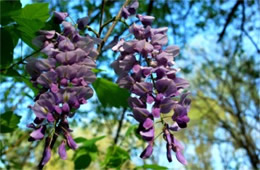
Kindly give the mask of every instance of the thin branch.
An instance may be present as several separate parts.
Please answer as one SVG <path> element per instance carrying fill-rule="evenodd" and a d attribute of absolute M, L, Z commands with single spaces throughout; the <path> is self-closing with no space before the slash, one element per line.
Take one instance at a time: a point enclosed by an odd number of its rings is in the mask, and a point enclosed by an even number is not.
<path fill-rule="evenodd" d="M 104 13 L 105 5 L 105 0 L 102 0 L 101 10 L 100 19 L 99 27 L 100 25 L 98 35 L 100 37 L 102 30 L 103 17 Z"/>
<path fill-rule="evenodd" d="M 222 39 L 225 33 L 227 27 L 231 21 L 239 5 L 242 4 L 243 0 L 237 0 L 236 4 L 234 5 L 226 20 L 225 24 L 219 36 L 218 42 L 220 42 Z"/>
<path fill-rule="evenodd" d="M 122 127 L 125 114 L 127 109 L 125 108 L 124 107 L 123 112 L 119 121 L 118 127 L 117 130 L 116 136 L 114 140 L 114 144 L 117 144 L 120 133 Z"/>
<path fill-rule="evenodd" d="M 190 1 L 188 10 L 187 11 L 184 15 L 183 17 L 183 21 L 184 19 L 185 21 L 188 16 L 194 4 L 194 1 Z"/>
<path fill-rule="evenodd" d="M 123 7 L 127 6 L 127 5 L 130 1 L 131 0 L 126 0 L 125 2 L 119 11 L 112 25 L 109 29 L 103 40 L 100 45 L 98 51 L 100 53 L 102 49 L 103 46 L 109 37 L 116 25 L 119 20 L 120 20 L 121 16 L 121 12 Z M 95 59 L 96 60 L 98 56 L 96 56 Z"/>
<path fill-rule="evenodd" d="M 154 0 L 150 0 L 147 11 L 147 15 L 150 15 L 152 13 Z"/>
<path fill-rule="evenodd" d="M 16 66 L 16 65 L 23 64 L 24 64 L 24 61 L 30 57 L 36 54 L 42 50 L 40 49 L 38 50 L 37 50 L 25 57 L 21 59 L 17 62 L 11 65 L 10 67 L 6 68 L 0 69 L 0 73 L 10 69 Z"/>
<path fill-rule="evenodd" d="M 257 44 L 253 39 L 248 33 L 245 29 L 244 31 L 245 35 L 246 35 L 255 47 L 257 51 L 257 53 L 260 53 L 260 49 Z"/>
<path fill-rule="evenodd" d="M 86 25 L 86 27 L 87 29 L 95 34 L 98 39 L 99 35 L 93 28 L 88 25 Z"/>

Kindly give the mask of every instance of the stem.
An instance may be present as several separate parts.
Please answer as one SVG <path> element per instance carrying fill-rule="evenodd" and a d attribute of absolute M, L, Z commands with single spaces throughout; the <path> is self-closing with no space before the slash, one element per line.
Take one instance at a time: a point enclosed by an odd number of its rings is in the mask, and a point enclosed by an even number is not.
<path fill-rule="evenodd" d="M 151 73 L 150 77 L 151 75 L 151 78 L 154 88 L 157 87 L 155 85 L 155 81 L 153 75 Z M 149 62 L 147 56 L 144 57 L 148 67 L 149 65 L 150 67 Z"/>
<path fill-rule="evenodd" d="M 38 49 L 40 50 L 37 50 L 27 56 L 23 58 L 17 62 L 11 65 L 10 67 L 6 68 L 0 69 L 0 73 L 10 69 L 16 66 L 16 65 L 23 64 L 26 59 L 36 54 L 42 50 L 43 49 Z"/>
<path fill-rule="evenodd" d="M 122 8 L 126 6 L 130 1 L 131 0 L 126 0 L 125 2 L 119 11 L 116 17 L 115 18 L 115 19 L 112 25 L 109 29 L 100 45 L 98 51 L 100 53 L 102 49 L 102 48 L 107 40 L 114 29 L 115 26 L 120 19 L 121 18 L 121 14 Z M 94 59 L 96 60 L 98 56 L 97 55 Z"/>
<path fill-rule="evenodd" d="M 84 26 L 90 31 L 94 33 L 96 37 L 99 37 L 99 34 L 93 29 L 91 29 L 93 28 L 88 25 Z"/>
<path fill-rule="evenodd" d="M 41 160 L 38 166 L 38 169 L 41 169 L 39 170 L 43 169 L 44 165 L 42 165 L 43 160 L 44 158 L 45 150 L 47 147 L 51 147 L 49 148 L 53 149 L 55 143 L 60 133 L 62 126 L 61 128 L 61 123 L 59 123 L 59 124 L 56 128 L 56 123 L 60 121 L 58 120 L 54 123 L 55 131 L 52 135 L 51 137 L 47 137 L 45 142 L 45 146 L 43 151 L 43 155 Z"/>
<path fill-rule="evenodd" d="M 127 109 L 125 108 L 124 107 L 123 112 L 120 119 L 117 130 L 116 136 L 114 140 L 114 144 L 117 144 L 120 133 L 122 127 L 125 114 Z"/>
<path fill-rule="evenodd" d="M 103 27 L 102 28 L 103 18 L 105 4 L 105 0 L 102 0 L 101 11 L 100 22 L 99 26 L 100 24 L 98 35 L 98 37 L 100 37 Z"/>

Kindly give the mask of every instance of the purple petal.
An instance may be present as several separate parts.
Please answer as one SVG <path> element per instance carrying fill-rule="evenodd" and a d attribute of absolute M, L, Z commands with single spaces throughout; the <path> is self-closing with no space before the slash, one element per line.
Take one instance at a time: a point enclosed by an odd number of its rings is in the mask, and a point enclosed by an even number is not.
<path fill-rule="evenodd" d="M 61 114 L 62 112 L 61 108 L 59 106 L 55 106 L 54 108 L 56 112 L 56 113 Z"/>
<path fill-rule="evenodd" d="M 176 118 L 176 121 L 179 127 L 182 128 L 186 128 L 187 126 L 187 124 L 190 120 L 188 116 L 186 115 L 182 115 L 184 116 L 180 116 Z"/>
<path fill-rule="evenodd" d="M 144 121 L 143 126 L 145 129 L 149 129 L 149 128 L 153 127 L 153 120 L 149 118 L 148 118 Z"/>
<path fill-rule="evenodd" d="M 130 15 L 130 14 L 128 10 L 124 7 L 122 9 L 122 14 L 121 12 L 122 18 L 123 16 L 126 20 Z"/>
<path fill-rule="evenodd" d="M 78 27 L 80 30 L 84 30 L 85 26 L 88 24 L 89 18 L 87 17 L 82 17 L 84 18 L 79 18 L 77 21 Z"/>
<path fill-rule="evenodd" d="M 140 96 L 141 96 L 148 93 L 152 92 L 153 87 L 152 83 L 144 82 L 138 82 L 134 84 L 132 90 L 132 92 Z"/>
<path fill-rule="evenodd" d="M 153 150 L 153 148 L 152 144 L 149 144 L 141 154 L 140 157 L 143 159 L 149 158 L 152 154 Z"/>
<path fill-rule="evenodd" d="M 171 150 L 171 146 L 168 142 L 166 145 L 166 149 L 167 153 L 165 154 L 167 154 L 167 158 L 169 162 L 172 162 Z"/>
<path fill-rule="evenodd" d="M 33 131 L 30 135 L 30 137 L 31 137 L 35 140 L 39 140 L 43 139 L 45 130 L 47 128 L 45 126 L 41 126 L 40 128 Z"/>
<path fill-rule="evenodd" d="M 141 100 L 139 98 L 133 97 L 129 97 L 128 102 L 131 108 L 137 107 L 142 108 L 146 108 L 146 103 L 145 103 Z"/>
<path fill-rule="evenodd" d="M 70 148 L 74 150 L 76 150 L 78 147 L 74 140 L 73 139 L 71 135 L 70 137 L 69 133 L 67 136 L 66 134 L 67 143 Z"/>
<path fill-rule="evenodd" d="M 67 51 L 74 50 L 75 49 L 74 44 L 68 39 L 64 39 L 66 40 L 61 40 L 63 41 L 59 42 L 58 46 L 59 50 L 63 51 Z"/>
<path fill-rule="evenodd" d="M 45 36 L 45 38 L 50 39 L 52 39 L 55 35 L 56 32 L 53 30 L 48 31 L 42 30 L 39 31 L 40 34 Z"/>
<path fill-rule="evenodd" d="M 50 87 L 52 92 L 55 93 L 57 93 L 59 90 L 58 86 L 56 85 L 58 84 L 51 83 Z"/>
<path fill-rule="evenodd" d="M 187 161 L 184 157 L 182 153 L 178 148 L 176 152 L 176 157 L 178 161 L 184 165 L 187 165 Z"/>
<path fill-rule="evenodd" d="M 181 129 L 175 121 L 174 124 L 170 126 L 169 127 L 170 130 L 175 131 L 179 131 Z"/>
<path fill-rule="evenodd" d="M 55 119 L 51 113 L 48 113 L 47 116 L 47 120 L 50 122 L 54 122 Z"/>
<path fill-rule="evenodd" d="M 168 53 L 172 53 L 170 54 L 174 57 L 173 58 L 177 56 L 178 54 L 179 56 L 179 52 L 180 50 L 178 46 L 172 45 L 173 46 L 168 46 L 164 51 Z"/>
<path fill-rule="evenodd" d="M 65 19 L 68 15 L 68 13 L 64 12 L 56 12 L 55 10 L 54 15 L 55 22 L 56 21 L 59 25 L 62 21 L 66 20 Z"/>
<path fill-rule="evenodd" d="M 121 74 L 118 79 L 117 82 L 119 86 L 119 87 L 123 88 L 130 89 L 134 83 L 134 81 L 132 77 L 131 77 L 126 73 L 122 74 Z"/>
<path fill-rule="evenodd" d="M 68 104 L 69 103 L 64 103 L 62 106 L 62 111 L 65 113 L 69 113 L 70 112 L 70 108 Z"/>
<path fill-rule="evenodd" d="M 147 99 L 146 100 L 148 104 L 152 104 L 154 102 L 154 98 L 152 96 L 148 95 L 147 94 Z"/>
<path fill-rule="evenodd" d="M 42 164 L 43 165 L 44 165 L 50 160 L 51 156 L 51 149 L 52 148 L 49 147 L 45 148 L 45 149 L 43 157 Z"/>
<path fill-rule="evenodd" d="M 157 81 L 156 82 L 156 88 L 159 93 L 163 93 L 166 97 L 171 97 L 176 95 L 177 89 L 175 83 L 170 79 L 164 78 L 166 79 L 161 79 Z"/>
<path fill-rule="evenodd" d="M 167 44 L 168 40 L 167 35 L 163 34 L 155 34 L 152 38 L 152 44 L 157 45 L 163 45 Z"/>
<path fill-rule="evenodd" d="M 181 88 L 185 88 L 189 87 L 189 84 L 187 80 L 180 78 L 175 78 L 174 81 L 178 89 Z"/>
<path fill-rule="evenodd" d="M 141 122 L 141 123 L 145 121 L 150 114 L 148 110 L 144 108 L 142 108 L 134 107 L 133 109 L 133 113 L 134 117 L 137 121 Z"/>
<path fill-rule="evenodd" d="M 151 24 L 155 18 L 156 17 L 150 16 L 146 16 L 138 14 L 137 17 L 142 23 L 143 25 L 148 26 L 146 25 L 151 25 Z"/>
<path fill-rule="evenodd" d="M 131 15 L 134 15 L 136 13 L 136 9 L 139 7 L 139 3 L 138 0 L 135 0 L 133 3 L 128 6 L 128 10 Z"/>
<path fill-rule="evenodd" d="M 160 116 L 160 108 L 152 108 L 152 113 L 155 118 L 159 118 Z"/>
<path fill-rule="evenodd" d="M 154 128 L 150 128 L 149 130 L 145 131 L 140 131 L 140 135 L 142 136 L 144 140 L 148 141 L 152 141 L 154 138 Z"/>
<path fill-rule="evenodd" d="M 59 147 L 58 150 L 59 156 L 64 160 L 65 160 L 67 159 L 67 155 L 65 145 L 65 141 L 62 141 L 62 142 Z"/>
<path fill-rule="evenodd" d="M 174 100 L 173 100 L 170 98 L 166 98 L 164 99 L 163 99 L 160 105 L 160 109 L 161 113 L 169 113 L 173 108 L 175 103 Z"/>

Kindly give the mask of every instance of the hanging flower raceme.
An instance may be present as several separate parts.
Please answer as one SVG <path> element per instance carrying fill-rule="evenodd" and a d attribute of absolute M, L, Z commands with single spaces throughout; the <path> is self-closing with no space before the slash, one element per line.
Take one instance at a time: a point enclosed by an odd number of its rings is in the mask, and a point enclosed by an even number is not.
<path fill-rule="evenodd" d="M 29 60 L 26 66 L 27 71 L 31 76 L 31 80 L 35 86 L 40 87 L 41 91 L 35 100 L 35 104 L 30 107 L 36 115 L 35 121 L 28 126 L 34 130 L 30 135 L 29 141 L 42 140 L 46 136 L 44 152 L 39 167 L 43 167 L 49 160 L 51 156 L 51 150 L 58 136 L 63 135 L 64 139 L 62 140 L 58 149 L 58 153 L 62 159 L 67 159 L 65 145 L 74 150 L 78 147 L 71 135 L 72 130 L 69 128 L 68 117 L 73 117 L 76 109 L 87 102 L 87 99 L 91 98 L 93 94 L 93 90 L 89 86 L 96 78 L 92 70 L 96 66 L 94 58 L 98 54 L 95 48 L 95 44 L 100 43 L 100 39 L 93 38 L 88 35 L 84 36 L 81 36 L 76 28 L 70 23 L 65 21 L 65 18 L 69 15 L 66 13 L 55 12 L 54 15 L 57 24 L 62 24 L 63 28 L 63 32 L 59 33 L 55 31 L 39 31 L 40 35 L 35 38 L 33 42 L 41 48 L 41 52 L 47 55 L 49 58 L 41 59 L 34 58 Z M 86 17 L 78 20 L 78 24 L 81 30 L 87 25 Z"/>
<path fill-rule="evenodd" d="M 161 131 L 157 134 L 162 134 L 166 142 L 167 153 L 167 157 L 170 163 L 172 160 L 171 155 L 171 151 L 175 152 L 178 160 L 183 164 L 187 163 L 182 154 L 183 148 L 173 134 L 182 128 L 186 128 L 189 121 L 188 114 L 189 106 L 191 102 L 187 97 L 188 93 L 183 90 L 189 86 L 186 80 L 176 76 L 178 70 L 172 67 L 174 64 L 174 59 L 179 53 L 179 47 L 172 45 L 173 46 L 163 47 L 169 42 L 166 34 L 168 27 L 156 28 L 152 28 L 151 24 L 155 18 L 152 16 L 137 15 L 137 17 L 142 24 L 142 25 L 133 24 L 130 28 L 130 32 L 134 35 L 135 39 L 128 41 L 121 39 L 115 47 L 114 45 L 113 50 L 121 53 L 120 57 L 115 61 L 111 65 L 119 76 L 117 82 L 120 87 L 129 89 L 132 94 L 129 100 L 129 104 L 133 111 L 133 116 L 139 123 L 138 132 L 148 144 L 146 148 L 140 155 L 141 158 L 149 158 L 153 151 L 153 146 L 156 138 L 155 135 L 155 131 Z M 156 122 L 164 124 L 162 129 L 156 129 Z"/>

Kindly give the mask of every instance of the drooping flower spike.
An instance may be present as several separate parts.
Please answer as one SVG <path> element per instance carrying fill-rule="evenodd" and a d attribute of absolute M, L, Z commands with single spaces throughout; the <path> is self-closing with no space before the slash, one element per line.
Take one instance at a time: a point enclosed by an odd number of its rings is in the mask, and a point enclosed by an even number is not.
<path fill-rule="evenodd" d="M 166 142 L 167 156 L 170 163 L 172 160 L 170 151 L 175 151 L 177 160 L 183 164 L 188 164 L 182 154 L 183 148 L 173 134 L 174 133 L 182 128 L 186 128 L 189 121 L 188 112 L 191 101 L 187 98 L 188 94 L 183 92 L 190 84 L 184 79 L 177 77 L 176 74 L 178 70 L 172 67 L 174 64 L 174 59 L 179 53 L 179 48 L 174 45 L 163 47 L 168 43 L 167 32 L 168 27 L 156 28 L 152 28 L 151 25 L 155 17 L 151 16 L 138 15 L 136 16 L 142 25 L 133 24 L 128 31 L 134 35 L 135 39 L 127 41 L 121 39 L 112 49 L 120 53 L 121 54 L 118 59 L 111 64 L 114 69 L 115 73 L 119 75 L 117 82 L 120 87 L 123 88 L 129 89 L 133 95 L 129 99 L 129 104 L 133 111 L 133 116 L 139 123 L 138 132 L 148 144 L 144 151 L 141 153 L 140 157 L 144 159 L 148 158 L 152 155 L 154 142 L 155 142 L 155 131 L 161 131 Z M 156 129 L 155 124 L 157 118 L 163 125 L 163 129 Z M 126 18 L 131 14 L 127 9 L 127 8 L 123 10 L 122 16 Z M 171 123 L 164 121 L 164 117 L 168 117 L 171 112 L 175 113 L 171 116 Z M 148 109 L 151 105 L 152 109 Z"/>
<path fill-rule="evenodd" d="M 63 26 L 63 31 L 59 33 L 53 30 L 47 31 L 43 30 L 39 31 L 39 35 L 33 41 L 35 45 L 41 48 L 41 52 L 47 55 L 48 59 L 29 59 L 27 64 L 26 69 L 31 76 L 31 80 L 36 87 L 41 87 L 40 93 L 38 95 L 35 99 L 35 104 L 30 107 L 36 116 L 35 122 L 27 126 L 35 130 L 30 135 L 29 141 L 42 140 L 46 135 L 45 146 L 42 159 L 39 165 L 40 170 L 50 159 L 51 155 L 51 150 L 58 136 L 65 136 L 58 149 L 58 153 L 62 159 L 67 159 L 66 149 L 66 145 L 73 150 L 77 149 L 77 145 L 71 135 L 72 130 L 69 127 L 67 117 L 74 117 L 74 112 L 93 95 L 93 91 L 89 86 L 96 78 L 95 74 L 91 70 L 96 67 L 94 57 L 98 54 L 95 48 L 95 44 L 99 43 L 99 40 L 88 35 L 86 36 L 81 36 L 76 28 L 70 23 L 65 20 L 68 15 L 67 13 L 58 12 L 54 12 L 54 20 Z M 87 17 L 78 20 L 79 28 L 81 29 L 87 25 Z M 54 133 L 47 134 L 51 127 L 53 127 Z"/>

